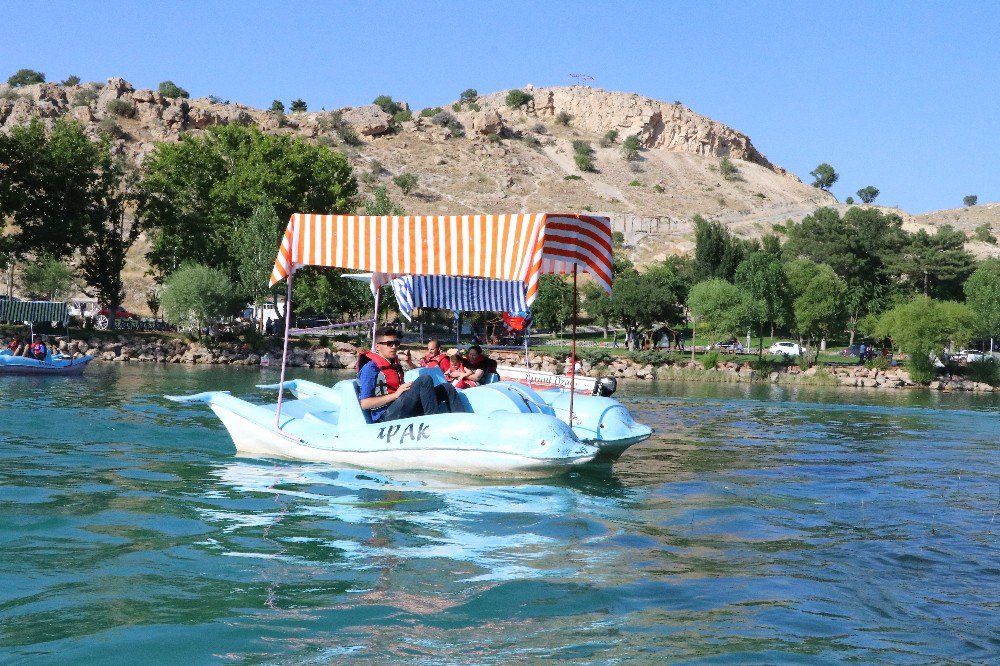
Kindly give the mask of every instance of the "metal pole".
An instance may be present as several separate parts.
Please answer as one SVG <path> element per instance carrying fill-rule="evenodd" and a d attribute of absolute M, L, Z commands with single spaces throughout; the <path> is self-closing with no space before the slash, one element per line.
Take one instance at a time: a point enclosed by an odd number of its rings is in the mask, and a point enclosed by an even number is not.
<path fill-rule="evenodd" d="M 379 302 L 380 288 L 376 288 L 374 296 L 375 304 L 372 327 L 372 336 L 371 349 L 375 351 L 375 334 L 378 324 L 378 314 Z"/>
<path fill-rule="evenodd" d="M 571 371 L 571 378 L 570 387 L 571 391 L 569 409 L 569 424 L 572 429 L 573 422 L 573 414 L 575 387 L 576 346 L 577 320 L 577 281 L 578 267 L 574 262 L 573 271 L 573 299 L 572 322 L 572 332 Z"/>
<path fill-rule="evenodd" d="M 290 324 L 292 305 L 292 283 L 294 272 L 294 267 L 287 277 L 287 289 L 285 309 L 285 327 L 282 358 L 280 372 L 278 400 L 276 410 L 275 429 L 280 431 L 280 415 L 283 398 L 283 388 L 285 379 L 285 375 Z"/>
<path fill-rule="evenodd" d="M 530 370 L 529 349 L 529 338 L 530 326 L 526 326 L 524 331 L 525 351 L 525 363 L 526 369 Z"/>

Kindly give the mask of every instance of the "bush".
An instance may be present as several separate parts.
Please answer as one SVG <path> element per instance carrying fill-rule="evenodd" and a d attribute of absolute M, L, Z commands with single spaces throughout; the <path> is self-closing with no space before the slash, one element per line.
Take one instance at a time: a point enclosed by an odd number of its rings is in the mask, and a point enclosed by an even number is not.
<path fill-rule="evenodd" d="M 421 110 L 420 117 L 432 118 L 434 116 L 442 112 L 444 110 L 440 107 L 429 107 Z"/>
<path fill-rule="evenodd" d="M 728 157 L 724 156 L 720 159 L 719 169 L 721 174 L 725 180 L 732 180 L 737 176 L 739 171 L 735 164 L 730 161 Z"/>
<path fill-rule="evenodd" d="M 290 105 L 290 111 L 294 113 L 299 112 L 307 112 L 307 103 L 300 98 L 299 99 L 293 100 Z"/>
<path fill-rule="evenodd" d="M 406 172 L 394 178 L 393 181 L 403 192 L 405 196 L 415 189 L 418 182 L 418 176 L 408 172 Z"/>
<path fill-rule="evenodd" d="M 796 358 L 796 362 L 799 368 L 804 371 L 809 369 L 812 364 L 809 353 L 799 354 Z"/>
<path fill-rule="evenodd" d="M 600 365 L 609 365 L 614 361 L 615 357 L 609 352 L 601 348 L 583 348 L 578 352 L 578 357 L 593 366 Z"/>
<path fill-rule="evenodd" d="M 524 143 L 531 148 L 536 149 L 541 148 L 542 144 L 540 140 L 536 136 L 530 135 L 526 135 L 523 139 Z"/>
<path fill-rule="evenodd" d="M 974 238 L 979 241 L 997 245 L 997 239 L 991 232 L 991 225 L 987 223 L 976 228 L 975 231 Z"/>
<path fill-rule="evenodd" d="M 767 196 L 762 192 L 757 192 L 753 195 L 761 199 L 767 199 Z"/>
<path fill-rule="evenodd" d="M 537 134 L 546 134 L 547 130 L 545 125 L 541 123 L 536 123 L 531 127 L 531 131 Z"/>
<path fill-rule="evenodd" d="M 470 102 L 468 105 L 469 110 L 473 112 L 479 112 L 481 109 L 480 105 L 476 102 Z"/>
<path fill-rule="evenodd" d="M 572 174 L 564 176 L 564 180 L 582 180 L 582 177 L 578 175 L 574 174 Z"/>
<path fill-rule="evenodd" d="M 561 111 L 555 116 L 554 120 L 557 124 L 565 126 L 569 125 L 572 118 L 570 114 L 564 111 Z"/>
<path fill-rule="evenodd" d="M 173 98 L 188 98 L 190 93 L 169 80 L 167 80 L 160 83 L 158 87 L 158 93 L 164 97 Z"/>
<path fill-rule="evenodd" d="M 283 113 L 285 111 L 285 107 L 282 101 L 278 100 L 273 100 L 270 107 L 270 111 Z"/>
<path fill-rule="evenodd" d="M 7 89 L 0 92 L 0 99 L 3 99 L 13 101 L 20 99 L 21 95 L 16 91 L 12 89 Z"/>
<path fill-rule="evenodd" d="M 343 125 L 336 128 L 336 133 L 344 143 L 353 146 L 357 146 L 363 143 L 357 132 L 349 125 Z"/>
<path fill-rule="evenodd" d="M 702 357 L 702 365 L 705 370 L 717 367 L 720 359 L 720 352 L 714 348 Z"/>
<path fill-rule="evenodd" d="M 106 116 L 98 122 L 98 127 L 101 132 L 112 135 L 117 135 L 119 132 L 119 126 L 116 120 L 110 116 Z"/>
<path fill-rule="evenodd" d="M 626 160 L 631 161 L 637 159 L 641 144 L 638 135 L 631 135 L 623 141 L 622 148 L 622 153 Z"/>
<path fill-rule="evenodd" d="M 380 95 L 373 100 L 373 104 L 379 107 L 384 111 L 391 116 L 394 116 L 398 112 L 403 110 L 402 106 L 391 98 L 389 95 Z"/>
<path fill-rule="evenodd" d="M 399 123 L 406 122 L 412 120 L 412 112 L 408 110 L 403 110 L 396 112 L 393 116 L 393 122 Z"/>
<path fill-rule="evenodd" d="M 45 82 L 45 77 L 44 73 L 29 69 L 21 69 L 7 79 L 7 83 L 12 87 L 18 87 Z"/>
<path fill-rule="evenodd" d="M 629 186 L 638 187 L 639 187 L 643 184 L 640 181 L 636 180 L 632 180 L 629 184 Z"/>
<path fill-rule="evenodd" d="M 579 170 L 587 172 L 596 172 L 593 160 L 588 154 L 582 153 L 576 153 L 574 156 L 574 162 Z"/>
<path fill-rule="evenodd" d="M 490 143 L 496 144 L 502 142 L 502 138 L 498 133 L 492 132 L 486 135 L 486 140 Z"/>
<path fill-rule="evenodd" d="M 927 353 L 913 353 L 908 356 L 906 366 L 911 378 L 914 382 L 925 383 L 930 382 L 935 377 L 935 368 Z"/>
<path fill-rule="evenodd" d="M 664 193 L 665 191 L 664 187 L 660 184 L 656 184 L 653 186 L 653 190 L 657 193 Z"/>
<path fill-rule="evenodd" d="M 852 205 L 856 202 L 852 196 L 848 196 L 847 198 L 846 196 L 845 203 L 848 205 Z"/>
<path fill-rule="evenodd" d="M 616 140 L 618 136 L 618 130 L 609 130 L 600 140 L 599 145 L 604 148 L 610 147 Z"/>
<path fill-rule="evenodd" d="M 465 137 L 465 131 L 464 127 L 457 119 L 453 119 L 448 123 L 447 127 L 451 132 L 453 137 Z"/>
<path fill-rule="evenodd" d="M 195 326 L 200 330 L 228 312 L 232 305 L 234 290 L 232 283 L 223 271 L 200 265 L 185 265 L 167 277 L 161 299 L 164 312 L 168 321 L 175 324 Z"/>
<path fill-rule="evenodd" d="M 73 96 L 71 103 L 73 107 L 88 106 L 98 98 L 98 91 L 88 88 L 77 91 Z"/>
<path fill-rule="evenodd" d="M 649 350 L 636 350 L 628 352 L 628 357 L 636 363 L 644 365 L 662 365 L 671 362 L 672 356 L 669 352 L 661 350 L 651 349 Z"/>
<path fill-rule="evenodd" d="M 79 76 L 71 75 L 61 82 L 61 86 L 75 86 L 79 85 L 81 80 Z"/>
<path fill-rule="evenodd" d="M 984 360 L 971 362 L 965 367 L 964 376 L 969 380 L 982 383 L 986 383 L 995 386 L 1000 385 L 1000 364 L 990 358 Z"/>
<path fill-rule="evenodd" d="M 890 366 L 890 361 L 886 356 L 879 355 L 866 362 L 864 366 L 868 369 L 876 369 L 880 371 L 887 370 Z"/>
<path fill-rule="evenodd" d="M 508 107 L 512 109 L 518 109 L 527 105 L 533 101 L 533 96 L 519 89 L 515 89 L 510 91 L 509 91 L 505 99 L 505 102 Z"/>
<path fill-rule="evenodd" d="M 978 201 L 978 195 L 968 195 L 963 198 L 963 204 L 967 207 L 975 206 Z"/>
<path fill-rule="evenodd" d="M 579 153 L 590 155 L 594 152 L 590 142 L 583 140 L 573 140 L 572 145 L 574 152 Z"/>
<path fill-rule="evenodd" d="M 136 111 L 135 106 L 131 103 L 122 99 L 114 99 L 107 102 L 105 109 L 110 114 L 121 117 L 133 117 Z"/>
<path fill-rule="evenodd" d="M 362 172 L 359 177 L 359 180 L 363 183 L 367 185 L 372 185 L 378 181 L 377 175 L 373 172 Z"/>
<path fill-rule="evenodd" d="M 438 110 L 438 112 L 431 117 L 431 122 L 442 127 L 448 127 L 453 121 L 457 123 L 457 119 L 449 111 Z"/>
<path fill-rule="evenodd" d="M 755 357 L 749 361 L 750 368 L 760 375 L 769 375 L 770 373 L 778 371 L 783 365 L 776 359 L 772 357 Z"/>

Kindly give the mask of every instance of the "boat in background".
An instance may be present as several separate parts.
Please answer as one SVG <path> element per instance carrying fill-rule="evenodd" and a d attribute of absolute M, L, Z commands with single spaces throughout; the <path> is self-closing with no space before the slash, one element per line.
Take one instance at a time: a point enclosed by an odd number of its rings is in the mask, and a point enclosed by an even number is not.
<path fill-rule="evenodd" d="M 15 356 L 8 350 L 1 350 L 0 355 L 0 375 L 80 375 L 95 357 L 91 356 L 86 356 L 75 358 L 61 354 L 47 355 L 45 360 L 38 360 L 34 358 Z"/>

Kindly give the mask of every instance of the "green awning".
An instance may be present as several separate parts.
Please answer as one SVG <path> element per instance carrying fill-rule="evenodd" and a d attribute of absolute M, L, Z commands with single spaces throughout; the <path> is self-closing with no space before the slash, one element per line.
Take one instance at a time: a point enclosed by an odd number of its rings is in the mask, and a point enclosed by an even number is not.
<path fill-rule="evenodd" d="M 69 319 L 68 305 L 64 302 L 36 301 L 14 301 L 0 300 L 0 321 L 15 322 L 40 322 L 44 321 L 55 322 L 60 322 L 65 325 Z"/>

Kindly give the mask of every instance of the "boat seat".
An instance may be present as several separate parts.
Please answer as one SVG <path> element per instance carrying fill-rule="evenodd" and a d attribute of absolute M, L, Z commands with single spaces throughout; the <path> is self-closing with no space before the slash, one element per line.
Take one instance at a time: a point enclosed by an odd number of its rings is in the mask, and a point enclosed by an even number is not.
<path fill-rule="evenodd" d="M 338 382 L 334 387 L 334 391 L 338 394 L 340 409 L 338 422 L 341 428 L 349 428 L 372 423 L 369 412 L 360 407 L 360 385 L 357 379 Z"/>

